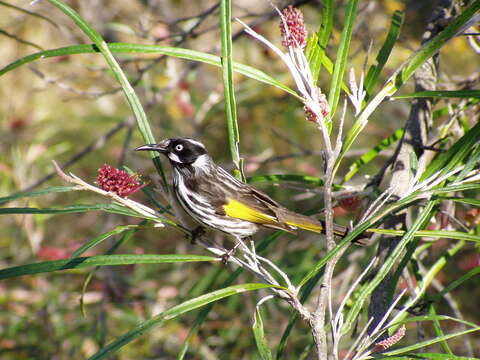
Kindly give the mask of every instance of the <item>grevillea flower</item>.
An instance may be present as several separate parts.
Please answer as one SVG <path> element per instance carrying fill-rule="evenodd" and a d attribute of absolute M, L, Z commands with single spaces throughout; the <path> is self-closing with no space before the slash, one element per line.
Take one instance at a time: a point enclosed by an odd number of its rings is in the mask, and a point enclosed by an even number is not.
<path fill-rule="evenodd" d="M 121 197 L 126 197 L 131 194 L 145 186 L 145 184 L 140 184 L 138 180 L 139 178 L 137 174 L 131 175 L 124 171 L 110 166 L 111 165 L 104 164 L 98 171 L 98 175 L 96 181 L 97 185 L 102 189 L 106 191 L 115 193 Z"/>
<path fill-rule="evenodd" d="M 307 119 L 316 123 L 325 134 L 327 134 L 327 129 L 325 125 L 325 118 L 331 113 L 325 96 L 316 85 L 310 67 L 308 60 L 305 55 L 304 48 L 306 46 L 307 34 L 302 14 L 299 10 L 289 6 L 282 13 L 276 8 L 281 18 L 280 26 L 282 34 L 282 44 L 288 47 L 286 52 L 281 50 L 271 42 L 237 18 L 237 20 L 244 26 L 246 33 L 253 37 L 265 45 L 278 55 L 288 68 L 296 84 L 298 91 L 307 113 Z"/>
<path fill-rule="evenodd" d="M 398 342 L 405 336 L 406 330 L 405 325 L 402 325 L 394 334 L 386 339 L 375 344 L 373 351 L 376 352 L 385 350 L 389 348 Z"/>
<path fill-rule="evenodd" d="M 302 12 L 298 9 L 293 7 L 290 5 L 282 11 L 282 18 L 280 22 L 280 27 L 282 38 L 282 45 L 287 48 L 290 46 L 303 49 L 306 45 L 307 31 L 305 26 Z"/>
<path fill-rule="evenodd" d="M 318 101 L 314 102 L 318 105 L 320 113 L 322 117 L 322 121 L 330 112 L 330 110 L 328 102 L 326 96 L 322 93 L 320 88 L 317 87 L 315 92 L 316 100 Z M 313 111 L 308 105 L 304 105 L 304 109 L 306 113 L 306 119 L 311 122 L 318 123 L 320 120 L 315 111 Z"/>

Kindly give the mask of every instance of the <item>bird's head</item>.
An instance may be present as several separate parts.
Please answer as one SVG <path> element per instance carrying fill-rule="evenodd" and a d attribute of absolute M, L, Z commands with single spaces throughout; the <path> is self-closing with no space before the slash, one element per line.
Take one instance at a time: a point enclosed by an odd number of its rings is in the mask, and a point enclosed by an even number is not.
<path fill-rule="evenodd" d="M 185 137 L 177 137 L 163 140 L 157 144 L 149 144 L 141 146 L 135 149 L 135 151 L 156 151 L 167 156 L 173 165 L 191 165 L 208 159 L 207 151 L 204 145 L 200 142 L 191 138 Z"/>

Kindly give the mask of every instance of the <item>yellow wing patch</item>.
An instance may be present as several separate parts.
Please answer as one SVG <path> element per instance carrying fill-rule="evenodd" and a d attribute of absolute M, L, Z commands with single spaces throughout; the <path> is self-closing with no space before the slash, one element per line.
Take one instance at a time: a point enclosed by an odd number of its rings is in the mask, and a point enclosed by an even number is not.
<path fill-rule="evenodd" d="M 272 216 L 265 214 L 246 205 L 238 201 L 231 199 L 229 199 L 228 203 L 223 206 L 226 215 L 231 217 L 236 218 L 254 223 L 265 224 L 275 224 L 279 222 Z"/>

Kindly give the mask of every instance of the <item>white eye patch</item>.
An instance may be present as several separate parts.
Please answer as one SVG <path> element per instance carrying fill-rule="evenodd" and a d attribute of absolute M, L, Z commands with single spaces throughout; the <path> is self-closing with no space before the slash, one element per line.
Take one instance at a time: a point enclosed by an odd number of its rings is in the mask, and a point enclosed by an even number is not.
<path fill-rule="evenodd" d="M 182 151 L 184 147 L 182 146 L 184 145 L 178 144 L 175 146 L 175 150 L 178 151 Z"/>

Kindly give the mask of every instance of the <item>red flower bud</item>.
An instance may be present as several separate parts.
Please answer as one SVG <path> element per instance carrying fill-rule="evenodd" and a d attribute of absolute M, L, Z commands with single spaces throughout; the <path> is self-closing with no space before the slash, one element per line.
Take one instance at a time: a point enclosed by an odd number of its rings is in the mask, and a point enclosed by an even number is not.
<path fill-rule="evenodd" d="M 130 175 L 125 171 L 118 169 L 114 168 L 106 164 L 104 164 L 99 170 L 96 182 L 98 186 L 102 189 L 106 191 L 115 193 L 121 197 L 125 197 L 144 187 L 145 185 L 141 185 L 138 180 L 138 174 Z"/>

